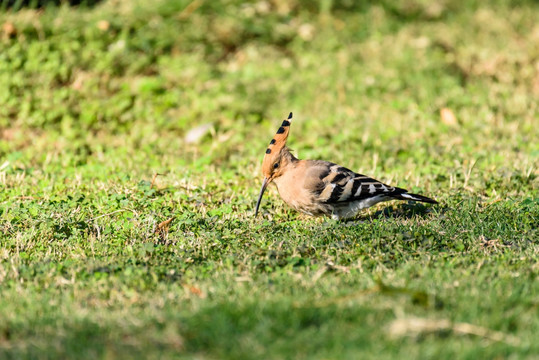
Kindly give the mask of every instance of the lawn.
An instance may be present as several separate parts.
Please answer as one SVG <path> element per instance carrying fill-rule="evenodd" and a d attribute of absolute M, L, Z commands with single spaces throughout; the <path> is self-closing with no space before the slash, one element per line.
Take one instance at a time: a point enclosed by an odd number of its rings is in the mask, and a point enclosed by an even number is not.
<path fill-rule="evenodd" d="M 539 304 L 539 4 L 535 1 L 400 0 L 396 1 L 297 0 L 227 1 L 106 0 L 78 6 L 0 6 L 0 359 L 143 359 L 390 359 L 539 358 Z M 258 218 L 253 210 L 262 180 L 261 165 L 266 146 L 290 111 L 295 113 L 288 144 L 299 158 L 329 160 L 389 183 L 439 200 L 438 206 L 399 202 L 379 204 L 350 221 L 306 217 L 286 207 L 273 186 L 266 192 Z"/>

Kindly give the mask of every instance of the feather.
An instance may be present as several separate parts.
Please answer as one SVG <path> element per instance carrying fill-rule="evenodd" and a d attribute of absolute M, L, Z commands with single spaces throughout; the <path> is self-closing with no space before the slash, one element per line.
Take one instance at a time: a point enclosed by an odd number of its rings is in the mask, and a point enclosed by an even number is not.
<path fill-rule="evenodd" d="M 313 193 L 318 200 L 329 204 L 335 204 L 345 202 L 356 201 L 379 196 L 390 197 L 394 194 L 406 193 L 406 190 L 389 186 L 362 174 L 358 174 L 347 168 L 325 161 L 307 161 L 309 170 L 307 176 L 310 180 L 306 185 Z"/>

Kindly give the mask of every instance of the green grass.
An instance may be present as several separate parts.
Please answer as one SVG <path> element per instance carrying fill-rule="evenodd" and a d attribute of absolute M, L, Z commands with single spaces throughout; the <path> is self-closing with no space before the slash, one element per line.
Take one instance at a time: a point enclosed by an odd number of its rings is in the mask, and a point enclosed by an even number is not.
<path fill-rule="evenodd" d="M 353 359 L 362 358 L 537 358 L 539 354 L 539 170 L 539 35 L 537 2 L 500 0 L 489 2 L 404 0 L 375 2 L 329 1 L 137 1 L 106 0 L 91 8 L 63 6 L 0 12 L 0 231 L 0 359 L 47 358 Z M 288 143 L 300 158 L 325 159 L 439 200 L 440 206 L 386 202 L 346 223 L 305 217 L 286 207 L 273 187 L 265 195 L 259 219 L 252 216 L 262 178 L 260 167 L 266 145 L 289 110 L 295 114 Z M 187 133 L 200 125 L 210 128 L 201 138 L 187 142 Z M 441 108 L 450 108 L 457 121 L 440 118 Z M 156 232 L 159 223 L 172 218 L 167 231 Z"/>

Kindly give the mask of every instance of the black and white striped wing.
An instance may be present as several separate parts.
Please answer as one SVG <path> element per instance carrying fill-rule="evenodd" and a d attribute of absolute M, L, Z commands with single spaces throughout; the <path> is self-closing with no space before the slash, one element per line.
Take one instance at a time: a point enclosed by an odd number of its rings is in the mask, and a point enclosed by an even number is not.
<path fill-rule="evenodd" d="M 354 172 L 346 168 L 328 162 L 326 171 L 321 171 L 319 175 L 320 182 L 318 187 L 315 192 L 318 197 L 318 201 L 336 205 L 340 203 L 359 201 L 377 197 L 386 197 L 390 198 L 406 192 L 404 189 L 389 186 L 369 177 Z"/>

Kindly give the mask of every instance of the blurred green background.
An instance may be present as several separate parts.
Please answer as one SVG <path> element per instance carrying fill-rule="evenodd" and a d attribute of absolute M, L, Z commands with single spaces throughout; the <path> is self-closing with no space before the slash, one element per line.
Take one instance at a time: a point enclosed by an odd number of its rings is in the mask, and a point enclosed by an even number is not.
<path fill-rule="evenodd" d="M 438 358 L 534 358 L 539 352 L 535 337 L 539 330 L 537 264 L 539 249 L 539 2 L 530 0 L 460 1 L 436 0 L 358 1 L 304 0 L 216 1 L 75 1 L 0 1 L 0 319 L 0 357 L 5 358 Z M 342 223 L 304 217 L 287 208 L 273 187 L 265 196 L 260 219 L 253 219 L 253 208 L 262 178 L 260 166 L 267 143 L 291 110 L 294 118 L 288 144 L 298 157 L 328 160 L 441 201 L 438 207 L 399 203 L 383 204 L 362 214 L 357 221 Z"/>

